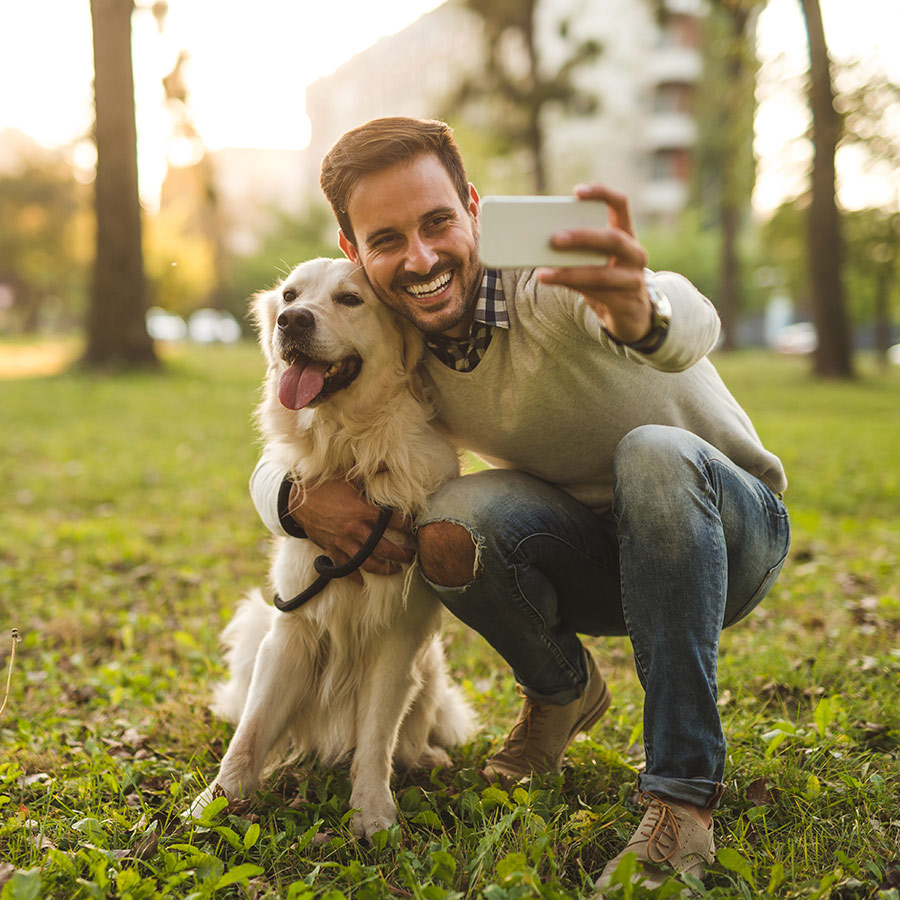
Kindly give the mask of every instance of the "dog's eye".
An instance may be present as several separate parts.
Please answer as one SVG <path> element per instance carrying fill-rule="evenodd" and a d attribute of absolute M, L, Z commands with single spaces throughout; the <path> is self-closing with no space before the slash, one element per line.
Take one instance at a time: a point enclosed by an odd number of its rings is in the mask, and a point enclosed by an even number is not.
<path fill-rule="evenodd" d="M 297 291 L 290 288 L 286 288 L 283 292 L 282 296 L 285 303 L 289 303 L 294 301 L 297 297 Z"/>
<path fill-rule="evenodd" d="M 362 304 L 363 300 L 357 294 L 348 292 L 348 293 L 341 294 L 334 297 L 334 301 L 340 305 L 349 306 L 357 306 Z"/>

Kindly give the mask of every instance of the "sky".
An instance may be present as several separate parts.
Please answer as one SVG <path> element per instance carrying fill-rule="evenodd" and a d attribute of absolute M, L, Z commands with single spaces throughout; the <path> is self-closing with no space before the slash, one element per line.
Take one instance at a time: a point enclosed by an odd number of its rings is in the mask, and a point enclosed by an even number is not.
<path fill-rule="evenodd" d="M 368 0 L 344 0 L 334 8 L 320 0 L 257 0 L 241 5 L 214 0 L 172 0 L 162 36 L 150 12 L 138 11 L 133 19 L 136 88 L 142 194 L 151 206 L 165 167 L 165 140 L 172 123 L 160 100 L 160 78 L 172 68 L 180 48 L 190 49 L 187 75 L 191 105 L 198 130 L 211 150 L 227 146 L 301 148 L 308 142 L 309 126 L 303 106 L 303 87 L 386 34 L 395 33 L 441 0 L 393 0 L 379 5 Z M 67 146 L 88 132 L 92 116 L 92 60 L 89 0 L 0 0 L 0 129 L 13 126 L 48 146 Z M 808 122 L 799 89 L 806 66 L 804 25 L 798 0 L 771 0 L 759 23 L 759 50 L 763 61 L 756 143 L 760 166 L 755 205 L 765 212 L 799 189 L 808 149 L 800 138 Z M 821 0 L 827 37 L 834 59 L 870 58 L 900 83 L 900 0 Z M 864 205 L 884 194 L 884 178 L 865 178 L 849 154 L 842 162 L 842 198 L 848 206 Z M 83 142 L 72 151 L 87 173 L 92 161 L 90 144 Z M 152 0 L 138 0 L 138 6 L 149 6 Z"/>

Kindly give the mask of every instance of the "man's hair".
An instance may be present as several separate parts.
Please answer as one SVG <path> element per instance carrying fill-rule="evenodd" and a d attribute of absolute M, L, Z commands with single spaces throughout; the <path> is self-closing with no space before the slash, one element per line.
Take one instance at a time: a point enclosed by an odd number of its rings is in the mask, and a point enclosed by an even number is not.
<path fill-rule="evenodd" d="M 468 183 L 459 149 L 450 126 L 441 121 L 404 117 L 386 117 L 373 120 L 345 133 L 325 156 L 321 166 L 320 185 L 331 206 L 344 235 L 355 245 L 356 241 L 347 211 L 352 191 L 364 176 L 381 171 L 395 164 L 409 161 L 426 154 L 434 154 L 447 171 L 464 207 L 468 206 L 469 198 Z"/>

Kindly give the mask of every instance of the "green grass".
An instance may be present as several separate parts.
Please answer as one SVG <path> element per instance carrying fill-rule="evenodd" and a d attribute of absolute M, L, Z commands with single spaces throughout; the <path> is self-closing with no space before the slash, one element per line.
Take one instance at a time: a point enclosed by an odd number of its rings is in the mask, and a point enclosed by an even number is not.
<path fill-rule="evenodd" d="M 483 734 L 453 753 L 454 768 L 395 779 L 402 821 L 369 847 L 353 841 L 348 827 L 348 773 L 309 765 L 278 772 L 245 817 L 222 812 L 200 825 L 182 819 L 188 801 L 215 770 L 231 731 L 205 710 L 211 683 L 223 674 L 216 638 L 242 592 L 265 579 L 267 541 L 245 487 L 258 451 L 249 418 L 263 367 L 254 347 L 185 350 L 169 359 L 165 372 L 104 378 L 81 374 L 2 380 L 3 440 L 0 545 L 0 697 L 9 671 L 12 628 L 20 632 L 0 739 L 0 898 L 189 897 L 456 898 L 584 897 L 606 858 L 618 851 L 640 817 L 631 799 L 640 757 L 641 694 L 625 639 L 590 641 L 614 688 L 614 707 L 588 738 L 573 745 L 567 771 L 508 794 L 482 783 L 475 769 L 506 731 L 518 706 L 512 678 L 481 638 L 450 622 L 450 663 L 483 718 Z M 789 471 L 794 540 L 791 559 L 774 591 L 755 614 L 723 637 L 720 670 L 721 709 L 729 740 L 726 795 L 716 822 L 719 863 L 706 880 L 705 897 L 852 898 L 894 896 L 900 875 L 900 454 L 900 371 L 865 374 L 852 385 L 813 381 L 806 362 L 747 353 L 718 359 L 724 378 Z"/>

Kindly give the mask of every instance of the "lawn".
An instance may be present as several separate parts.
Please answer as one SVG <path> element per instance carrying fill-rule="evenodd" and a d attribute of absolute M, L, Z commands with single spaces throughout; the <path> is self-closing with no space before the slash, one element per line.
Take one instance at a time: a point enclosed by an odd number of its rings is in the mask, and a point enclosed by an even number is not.
<path fill-rule="evenodd" d="M 0 879 L 2 900 L 29 898 L 397 898 L 584 898 L 605 859 L 617 852 L 640 818 L 631 796 L 640 762 L 641 695 L 626 639 L 589 640 L 612 685 L 615 705 L 589 737 L 573 745 L 567 770 L 507 793 L 482 782 L 476 768 L 505 733 L 519 706 L 511 676 L 483 641 L 452 622 L 447 628 L 450 665 L 480 712 L 484 729 L 475 741 L 453 752 L 453 768 L 394 779 L 402 820 L 369 847 L 353 841 L 348 824 L 348 773 L 306 764 L 276 772 L 248 814 L 219 812 L 198 823 L 183 818 L 189 800 L 214 773 L 231 731 L 206 710 L 211 684 L 223 674 L 216 638 L 244 590 L 264 581 L 268 540 L 248 500 L 247 481 L 258 451 L 250 419 L 263 366 L 254 346 L 187 348 L 169 354 L 163 373 L 102 377 L 73 373 L 39 375 L 46 353 L 30 353 L 26 378 L 2 366 L 3 441 L 0 540 L 0 703 L 9 677 L 10 691 L 0 723 Z M 897 898 L 900 874 L 900 372 L 868 369 L 851 385 L 813 381 L 805 361 L 744 352 L 716 360 L 728 384 L 753 417 L 762 438 L 787 464 L 794 538 L 790 561 L 773 593 L 751 617 L 722 638 L 719 703 L 729 739 L 726 794 L 717 821 L 718 860 L 702 897 Z"/>

